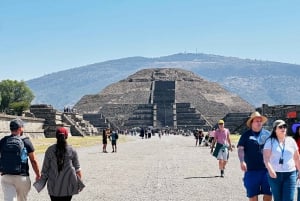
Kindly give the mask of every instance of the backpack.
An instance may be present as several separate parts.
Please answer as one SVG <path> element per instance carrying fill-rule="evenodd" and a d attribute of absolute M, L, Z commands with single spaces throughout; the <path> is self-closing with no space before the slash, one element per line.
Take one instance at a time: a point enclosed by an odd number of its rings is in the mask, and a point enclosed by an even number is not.
<path fill-rule="evenodd" d="M 2 174 L 9 174 L 18 175 L 26 170 L 26 165 L 28 162 L 28 157 L 27 150 L 24 144 L 23 140 L 28 137 L 19 136 L 15 136 L 11 135 L 12 136 L 8 136 L 4 137 L 3 142 L 1 149 L 0 168 L 0 172 L 2 172 Z"/>

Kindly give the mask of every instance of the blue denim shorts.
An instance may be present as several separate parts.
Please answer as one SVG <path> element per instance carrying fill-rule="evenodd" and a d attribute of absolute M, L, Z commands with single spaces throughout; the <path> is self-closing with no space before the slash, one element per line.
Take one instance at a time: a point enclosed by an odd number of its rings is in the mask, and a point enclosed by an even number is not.
<path fill-rule="evenodd" d="M 250 198 L 254 196 L 256 196 L 260 194 L 268 195 L 272 195 L 270 187 L 267 176 L 268 174 L 267 170 L 251 170 L 245 172 L 243 180 L 244 181 L 244 185 L 246 189 L 247 193 L 247 197 Z"/>

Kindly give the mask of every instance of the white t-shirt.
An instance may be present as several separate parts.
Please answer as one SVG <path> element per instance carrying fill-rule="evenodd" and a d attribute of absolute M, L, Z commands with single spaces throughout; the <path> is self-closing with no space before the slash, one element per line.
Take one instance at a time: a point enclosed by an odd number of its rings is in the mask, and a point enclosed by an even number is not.
<path fill-rule="evenodd" d="M 268 138 L 264 146 L 264 149 L 268 149 L 271 150 L 270 162 L 275 172 L 290 172 L 296 170 L 294 158 L 294 154 L 298 149 L 297 145 L 294 139 L 290 137 L 285 137 L 285 139 L 284 143 L 279 143 L 277 139 L 272 138 Z M 279 161 L 282 156 L 283 160 L 283 164 L 279 164 Z"/>

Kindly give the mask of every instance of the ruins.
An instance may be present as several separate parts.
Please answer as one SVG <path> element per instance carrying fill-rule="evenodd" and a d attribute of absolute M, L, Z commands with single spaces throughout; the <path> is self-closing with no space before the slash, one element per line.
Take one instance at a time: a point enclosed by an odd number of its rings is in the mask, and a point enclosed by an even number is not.
<path fill-rule="evenodd" d="M 237 113 L 245 118 L 249 116 L 249 113 L 255 110 L 253 106 L 235 94 L 229 92 L 216 83 L 208 81 L 198 76 L 192 72 L 176 68 L 156 68 L 154 69 L 145 69 L 137 72 L 123 80 L 108 86 L 98 94 L 92 95 L 85 95 L 73 106 L 79 113 L 83 114 L 84 119 L 89 120 L 95 127 L 108 126 L 121 130 L 136 127 L 144 127 L 163 128 L 167 127 L 177 129 L 191 129 L 202 128 L 209 131 L 215 125 L 218 120 L 223 118 L 229 113 Z M 102 123 L 107 121 L 107 125 Z"/>

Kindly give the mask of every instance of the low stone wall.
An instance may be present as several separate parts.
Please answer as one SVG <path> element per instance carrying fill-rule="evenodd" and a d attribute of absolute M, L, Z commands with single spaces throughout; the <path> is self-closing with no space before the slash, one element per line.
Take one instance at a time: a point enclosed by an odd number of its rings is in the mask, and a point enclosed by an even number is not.
<path fill-rule="evenodd" d="M 44 119 L 28 117 L 23 117 L 11 115 L 7 115 L 3 114 L 0 113 L 0 136 L 1 138 L 6 135 L 10 133 L 9 125 L 10 121 L 16 118 L 19 118 L 23 120 L 25 124 L 24 134 L 33 138 L 37 138 L 42 137 L 44 138 L 44 131 L 43 127 L 45 119 L 44 121 Z"/>

